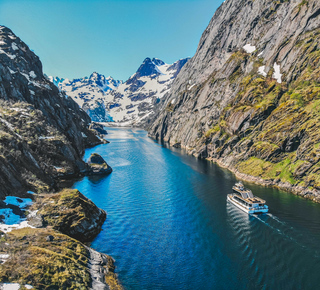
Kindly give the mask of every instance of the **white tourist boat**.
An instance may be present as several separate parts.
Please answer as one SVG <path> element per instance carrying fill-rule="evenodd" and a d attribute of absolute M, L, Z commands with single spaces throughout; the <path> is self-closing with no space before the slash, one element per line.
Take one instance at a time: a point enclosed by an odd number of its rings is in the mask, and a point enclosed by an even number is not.
<path fill-rule="evenodd" d="M 243 185 L 241 181 L 237 183 L 231 188 L 233 189 L 234 193 L 230 194 L 227 195 L 227 200 L 234 205 L 246 212 L 250 214 L 257 213 L 267 213 L 268 211 L 268 206 L 264 203 L 267 203 L 262 199 L 253 195 L 251 190 L 247 189 L 243 186 Z"/>

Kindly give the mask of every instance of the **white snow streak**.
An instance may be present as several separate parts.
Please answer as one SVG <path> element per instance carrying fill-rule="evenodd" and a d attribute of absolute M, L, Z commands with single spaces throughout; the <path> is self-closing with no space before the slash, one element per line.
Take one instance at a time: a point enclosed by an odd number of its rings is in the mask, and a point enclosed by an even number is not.
<path fill-rule="evenodd" d="M 34 71 L 30 71 L 29 75 L 31 76 L 29 77 L 36 78 L 37 77 Z"/>
<path fill-rule="evenodd" d="M 274 64 L 274 73 L 272 77 L 277 80 L 278 83 L 282 83 L 282 74 L 280 72 L 280 65 L 277 65 L 276 61 Z"/>
<path fill-rule="evenodd" d="M 0 283 L 0 290 L 19 290 L 21 286 L 20 284 L 16 283 Z M 23 286 L 26 288 L 27 289 L 33 289 L 33 286 L 27 284 Z"/>
<path fill-rule="evenodd" d="M 12 45 L 11 45 L 13 50 L 19 50 L 19 49 L 16 43 L 12 43 Z"/>

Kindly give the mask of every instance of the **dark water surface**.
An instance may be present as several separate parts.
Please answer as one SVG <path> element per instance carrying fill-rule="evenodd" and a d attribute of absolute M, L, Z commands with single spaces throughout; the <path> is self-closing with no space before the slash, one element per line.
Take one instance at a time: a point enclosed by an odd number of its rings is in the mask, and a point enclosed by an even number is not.
<path fill-rule="evenodd" d="M 271 212 L 265 215 L 252 216 L 245 213 L 226 202 L 226 197 L 236 180 L 233 174 L 209 162 L 198 160 L 179 151 L 172 151 L 152 141 L 143 130 L 109 128 L 107 138 L 111 143 L 86 150 L 86 159 L 94 152 L 101 154 L 114 170 L 112 174 L 101 179 L 85 178 L 73 185 L 100 207 L 107 211 L 108 215 L 102 231 L 91 245 L 94 249 L 112 255 L 116 260 L 116 271 L 125 289 L 320 289 L 320 206 L 309 201 L 278 190 L 245 183 L 255 194 L 266 200 Z"/>

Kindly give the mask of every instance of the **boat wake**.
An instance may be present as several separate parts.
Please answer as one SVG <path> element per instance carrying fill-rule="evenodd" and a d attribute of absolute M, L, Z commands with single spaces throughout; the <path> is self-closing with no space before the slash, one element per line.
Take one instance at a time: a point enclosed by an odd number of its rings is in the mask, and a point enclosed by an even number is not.
<path fill-rule="evenodd" d="M 290 226 L 286 223 L 282 221 L 277 217 L 269 213 L 268 214 L 262 215 L 253 215 L 251 216 L 257 219 L 264 224 L 277 233 L 283 236 L 284 238 L 289 240 L 295 243 L 300 246 L 300 247 L 305 249 L 307 247 L 298 241 L 294 236 L 295 236 L 299 235 L 297 231 L 295 231 L 293 227 Z"/>
<path fill-rule="evenodd" d="M 303 259 L 309 261 L 314 261 L 309 266 L 311 270 L 316 264 L 320 264 L 320 256 L 318 251 L 310 250 L 315 248 L 308 246 L 308 238 L 293 227 L 278 217 L 270 213 L 258 215 L 254 215 L 247 214 L 233 205 L 228 203 L 227 206 L 228 221 L 233 231 L 235 242 L 238 246 L 239 255 L 242 255 L 243 264 L 243 268 L 249 265 L 252 275 L 251 280 L 257 282 L 253 285 L 248 285 L 248 288 L 266 285 L 277 276 L 280 271 L 283 275 L 281 281 L 273 281 L 284 286 L 295 287 L 293 282 L 290 286 L 286 283 L 293 272 L 299 285 L 306 283 L 305 278 L 301 273 L 301 269 L 303 262 L 300 255 L 302 250 L 305 253 Z M 240 273 L 239 277 L 246 274 Z M 287 270 L 291 268 L 291 273 Z"/>

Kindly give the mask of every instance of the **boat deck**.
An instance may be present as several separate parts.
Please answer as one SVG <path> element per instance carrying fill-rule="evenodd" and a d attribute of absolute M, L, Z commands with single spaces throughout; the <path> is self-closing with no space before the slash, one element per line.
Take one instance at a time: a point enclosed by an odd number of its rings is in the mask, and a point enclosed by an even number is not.
<path fill-rule="evenodd" d="M 261 199 L 254 196 L 253 198 L 248 198 L 244 200 L 251 203 L 265 203 L 265 201 Z"/>

